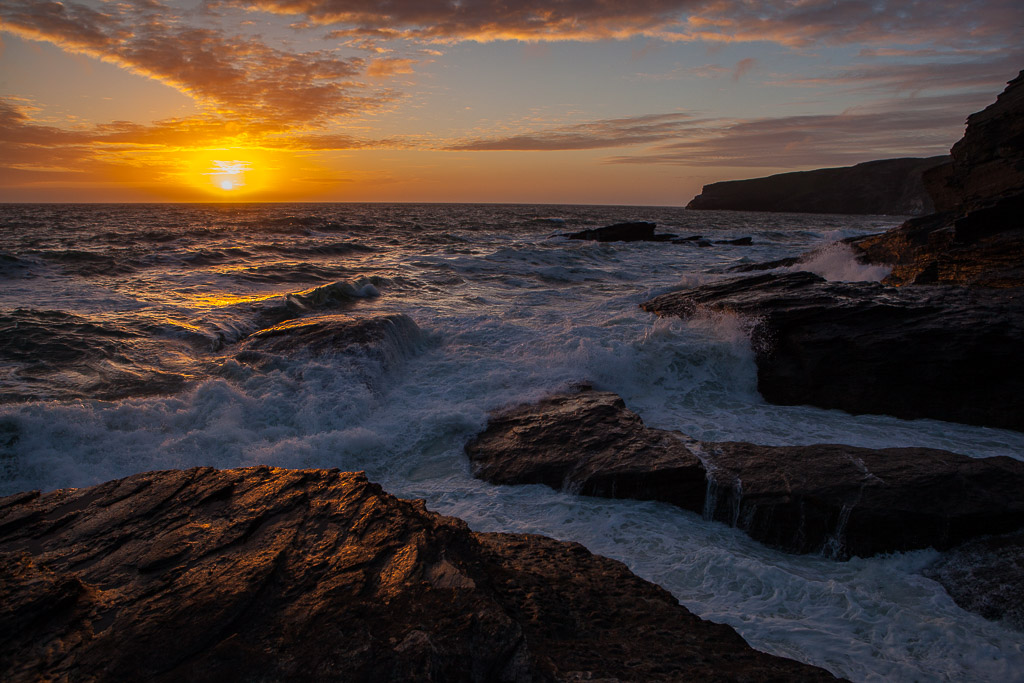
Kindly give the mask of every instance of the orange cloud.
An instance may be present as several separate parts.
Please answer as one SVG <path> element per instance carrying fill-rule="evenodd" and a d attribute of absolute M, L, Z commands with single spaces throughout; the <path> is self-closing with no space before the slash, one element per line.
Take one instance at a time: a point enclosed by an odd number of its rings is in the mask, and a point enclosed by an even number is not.
<path fill-rule="evenodd" d="M 380 58 L 372 61 L 366 69 L 366 74 L 371 77 L 387 77 L 397 75 L 413 74 L 413 67 L 418 60 L 397 58 Z"/>
<path fill-rule="evenodd" d="M 293 52 L 272 48 L 255 38 L 228 34 L 218 29 L 189 27 L 154 3 L 140 3 L 125 10 L 125 4 L 109 5 L 110 12 L 101 12 L 76 2 L 37 2 L 33 0 L 11 0 L 0 5 L 0 29 L 28 39 L 49 42 L 66 51 L 83 54 L 117 65 L 130 72 L 160 81 L 192 97 L 210 112 L 223 117 L 283 125 L 319 125 L 343 115 L 365 110 L 394 100 L 397 94 L 389 91 L 369 91 L 354 80 L 366 67 L 361 59 L 342 59 L 327 51 Z"/>
<path fill-rule="evenodd" d="M 835 2 L 831 0 L 770 0 L 754 3 L 743 0 L 635 0 L 631 2 L 594 2 L 590 0 L 519 0 L 513 3 L 500 0 L 306 0 L 212 0 L 218 5 L 306 17 L 311 23 L 348 26 L 350 30 L 397 32 L 401 37 L 440 42 L 513 40 L 532 41 L 588 41 L 646 36 L 678 41 L 739 42 L 772 42 L 797 48 L 817 44 L 912 44 L 935 43 L 944 45 L 1015 44 L 1024 13 L 1018 0 L 979 0 L 956 2 L 937 0 L 883 0 L 879 2 Z"/>

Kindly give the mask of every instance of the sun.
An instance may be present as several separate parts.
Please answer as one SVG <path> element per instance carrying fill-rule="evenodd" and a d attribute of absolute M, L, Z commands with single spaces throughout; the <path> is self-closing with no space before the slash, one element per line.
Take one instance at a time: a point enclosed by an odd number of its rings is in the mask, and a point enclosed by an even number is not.
<path fill-rule="evenodd" d="M 246 186 L 245 178 L 246 174 L 254 169 L 251 162 L 240 160 L 221 160 L 213 159 L 209 170 L 205 171 L 204 175 L 210 176 L 215 184 L 225 191 L 231 191 Z"/>
<path fill-rule="evenodd" d="M 212 148 L 200 148 L 179 152 L 181 161 L 180 178 L 183 184 L 198 189 L 212 199 L 232 201 L 249 200 L 279 186 L 282 179 L 282 162 L 271 153 L 261 148 L 225 146 Z"/>

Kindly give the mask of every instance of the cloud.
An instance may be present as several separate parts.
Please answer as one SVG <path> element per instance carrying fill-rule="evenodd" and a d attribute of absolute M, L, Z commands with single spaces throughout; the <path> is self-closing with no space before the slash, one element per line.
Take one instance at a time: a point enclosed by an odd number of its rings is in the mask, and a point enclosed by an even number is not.
<path fill-rule="evenodd" d="M 637 154 L 614 156 L 604 161 L 614 164 L 648 164 L 769 168 L 810 168 L 846 165 L 881 158 L 943 155 L 962 134 L 966 115 L 987 106 L 993 99 L 991 93 L 966 92 L 919 97 L 882 99 L 838 113 L 746 119 L 702 118 L 683 113 L 659 114 L 588 122 L 499 137 L 468 140 L 445 148 L 456 151 L 532 151 L 587 150 L 647 145 L 648 149 Z"/>
<path fill-rule="evenodd" d="M 835 2 L 831 0 L 772 0 L 754 3 L 744 0 L 635 0 L 631 2 L 595 2 L 591 0 L 564 0 L 556 3 L 545 0 L 351 0 L 210 0 L 212 4 L 289 15 L 302 15 L 315 24 L 348 26 L 352 29 L 398 31 L 403 37 L 443 42 L 512 40 L 535 41 L 587 41 L 645 36 L 672 40 L 722 42 L 772 42 L 793 47 L 804 47 L 817 44 L 916 45 L 931 43 L 954 46 L 1011 45 L 1018 39 L 1023 11 L 1018 0 L 892 0 Z"/>
<path fill-rule="evenodd" d="M 946 154 L 951 146 L 962 134 L 967 113 L 981 109 L 992 101 L 992 96 L 977 93 L 882 101 L 836 114 L 807 115 L 718 122 L 690 135 L 660 144 L 641 154 L 609 158 L 607 162 L 618 164 L 652 164 L 780 168 L 810 168 L 847 165 L 875 159 L 905 156 L 929 156 Z"/>
<path fill-rule="evenodd" d="M 328 51 L 292 52 L 273 48 L 256 38 L 229 34 L 219 29 L 188 26 L 166 8 L 150 2 L 105 5 L 106 13 L 75 2 L 38 2 L 34 0 L 10 0 L 0 5 L 0 29 L 28 39 L 49 42 L 68 52 L 84 54 L 117 65 L 130 72 L 160 81 L 186 94 L 220 117 L 290 126 L 321 124 L 348 113 L 369 109 L 396 98 L 391 91 L 369 91 L 354 81 L 366 66 L 361 59 L 342 59 Z"/>
<path fill-rule="evenodd" d="M 452 151 L 526 151 L 581 150 L 610 148 L 653 143 L 677 137 L 684 131 L 700 126 L 701 120 L 684 113 L 671 113 L 603 120 L 560 127 L 543 131 L 506 136 L 465 141 L 445 148 Z"/>
<path fill-rule="evenodd" d="M 758 63 L 756 59 L 750 58 L 746 58 L 739 61 L 736 65 L 733 72 L 733 81 L 739 81 L 744 76 L 756 67 Z"/>
<path fill-rule="evenodd" d="M 777 85 L 803 86 L 817 88 L 824 86 L 845 88 L 851 90 L 885 90 L 899 92 L 945 91 L 963 89 L 992 91 L 1001 90 L 1007 81 L 1014 77 L 1024 63 L 1024 47 L 1014 49 L 983 53 L 982 57 L 971 58 L 965 61 L 942 59 L 948 54 L 940 53 L 929 61 L 907 62 L 903 61 L 860 64 L 839 68 L 825 74 L 810 78 L 778 80 L 770 84 Z"/>
<path fill-rule="evenodd" d="M 367 76 L 380 78 L 398 75 L 413 74 L 413 65 L 417 64 L 417 60 L 412 59 L 392 58 L 380 58 L 372 61 L 366 70 Z"/>

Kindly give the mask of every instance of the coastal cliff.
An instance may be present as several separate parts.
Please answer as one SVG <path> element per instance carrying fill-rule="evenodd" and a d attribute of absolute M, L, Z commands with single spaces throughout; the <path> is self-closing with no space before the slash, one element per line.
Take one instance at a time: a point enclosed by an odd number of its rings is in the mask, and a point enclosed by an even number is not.
<path fill-rule="evenodd" d="M 717 209 L 753 211 L 854 214 L 919 215 L 930 213 L 936 208 L 923 180 L 923 175 L 948 161 L 950 157 L 939 156 L 927 158 L 903 158 L 872 161 L 846 167 L 787 173 L 745 180 L 726 181 L 705 185 L 701 194 L 693 198 L 685 208 L 703 210 Z"/>
<path fill-rule="evenodd" d="M 964 137 L 951 148 L 951 162 L 934 168 L 925 175 L 925 183 L 934 200 L 938 213 L 909 221 L 888 232 L 860 239 L 852 243 L 863 261 L 894 266 L 886 284 L 952 284 L 998 288 L 1024 287 L 1024 74 L 1022 70 L 990 107 L 969 117 Z"/>

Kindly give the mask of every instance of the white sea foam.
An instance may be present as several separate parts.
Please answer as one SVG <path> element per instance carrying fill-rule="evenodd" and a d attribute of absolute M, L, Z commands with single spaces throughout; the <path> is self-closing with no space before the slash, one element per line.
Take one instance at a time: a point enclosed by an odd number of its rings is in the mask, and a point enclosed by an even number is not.
<path fill-rule="evenodd" d="M 847 244 L 840 242 L 833 242 L 824 246 L 816 248 L 799 264 L 786 269 L 792 271 L 800 270 L 811 272 L 831 281 L 862 282 L 879 282 L 889 275 L 892 267 L 884 265 L 863 264 L 858 261 L 852 248 Z"/>

